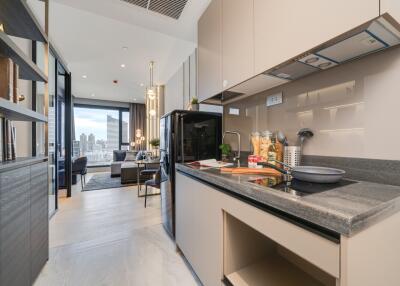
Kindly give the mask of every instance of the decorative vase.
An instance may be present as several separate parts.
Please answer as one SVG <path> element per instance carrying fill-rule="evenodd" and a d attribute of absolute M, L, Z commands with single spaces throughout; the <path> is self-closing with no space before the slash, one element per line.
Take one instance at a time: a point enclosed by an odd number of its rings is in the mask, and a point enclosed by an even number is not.
<path fill-rule="evenodd" d="M 199 111 L 199 104 L 191 104 L 191 110 L 194 111 Z"/>

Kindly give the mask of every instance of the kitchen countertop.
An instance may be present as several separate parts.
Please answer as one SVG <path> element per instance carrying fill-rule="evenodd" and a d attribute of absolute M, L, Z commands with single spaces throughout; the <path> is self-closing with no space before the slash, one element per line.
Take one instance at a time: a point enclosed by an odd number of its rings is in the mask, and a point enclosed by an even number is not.
<path fill-rule="evenodd" d="M 221 173 L 219 169 L 206 169 L 200 170 L 184 164 L 176 164 L 176 170 L 194 177 L 204 182 L 220 188 L 229 193 L 240 196 L 298 218 L 334 232 L 349 237 L 367 228 L 371 225 L 378 222 L 400 210 L 400 186 L 395 186 L 361 181 L 351 184 L 323 192 L 312 194 L 302 197 L 297 197 L 281 191 L 266 187 L 258 186 L 248 182 L 248 180 L 263 177 L 259 175 L 241 175 L 226 173 Z"/>

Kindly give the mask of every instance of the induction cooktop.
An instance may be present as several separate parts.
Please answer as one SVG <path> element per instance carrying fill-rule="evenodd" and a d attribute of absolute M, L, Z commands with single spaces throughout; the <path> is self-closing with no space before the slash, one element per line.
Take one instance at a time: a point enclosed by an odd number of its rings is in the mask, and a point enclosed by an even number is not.
<path fill-rule="evenodd" d="M 356 183 L 356 181 L 354 181 L 343 179 L 336 183 L 330 184 L 312 183 L 298 180 L 291 178 L 287 176 L 269 176 L 267 177 L 262 177 L 255 179 L 249 180 L 250 183 L 256 184 L 262 186 L 267 187 L 287 193 L 300 197 L 323 192 Z"/>

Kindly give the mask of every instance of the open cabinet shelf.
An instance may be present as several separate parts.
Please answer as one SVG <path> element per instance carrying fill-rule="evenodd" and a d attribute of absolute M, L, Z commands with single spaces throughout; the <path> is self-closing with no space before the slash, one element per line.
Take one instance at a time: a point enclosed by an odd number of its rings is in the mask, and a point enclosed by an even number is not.
<path fill-rule="evenodd" d="M 267 285 L 276 286 L 280 285 L 289 286 L 307 285 L 308 286 L 322 286 L 323 284 L 316 280 L 306 273 L 297 267 L 278 255 L 274 255 L 243 268 L 226 276 L 229 282 L 234 286 L 262 286 Z"/>
<path fill-rule="evenodd" d="M 0 115 L 2 115 L 8 119 L 10 120 L 17 121 L 40 122 L 47 122 L 47 117 L 42 114 L 39 113 L 29 109 L 19 104 L 14 103 L 10 101 L 0 98 Z"/>
<path fill-rule="evenodd" d="M 4 24 L 4 29 L 6 33 L 10 35 L 32 40 L 43 42 L 47 42 L 47 36 L 43 30 L 25 1 L 23 0 L 8 0 L 4 1 L 0 1 L 0 23 Z"/>
<path fill-rule="evenodd" d="M 5 34 L 5 33 L 0 31 L 0 55 L 11 58 L 18 65 L 20 69 L 20 79 L 31 80 L 36 81 L 47 82 L 47 78 L 45 75 L 33 61 L 29 59 L 19 47 L 12 41 L 10 37 Z"/>

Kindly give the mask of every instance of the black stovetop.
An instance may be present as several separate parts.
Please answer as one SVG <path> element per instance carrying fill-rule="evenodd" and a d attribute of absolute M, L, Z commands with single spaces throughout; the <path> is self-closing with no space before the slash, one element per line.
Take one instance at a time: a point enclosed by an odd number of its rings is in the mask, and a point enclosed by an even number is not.
<path fill-rule="evenodd" d="M 287 176 L 269 176 L 267 177 L 261 177 L 257 179 L 249 180 L 250 183 L 256 184 L 262 186 L 272 188 L 284 192 L 289 193 L 295 196 L 304 196 L 318 193 L 330 190 L 352 184 L 357 182 L 343 179 L 336 183 L 325 184 L 317 183 L 312 183 L 298 180 L 291 178 Z"/>

